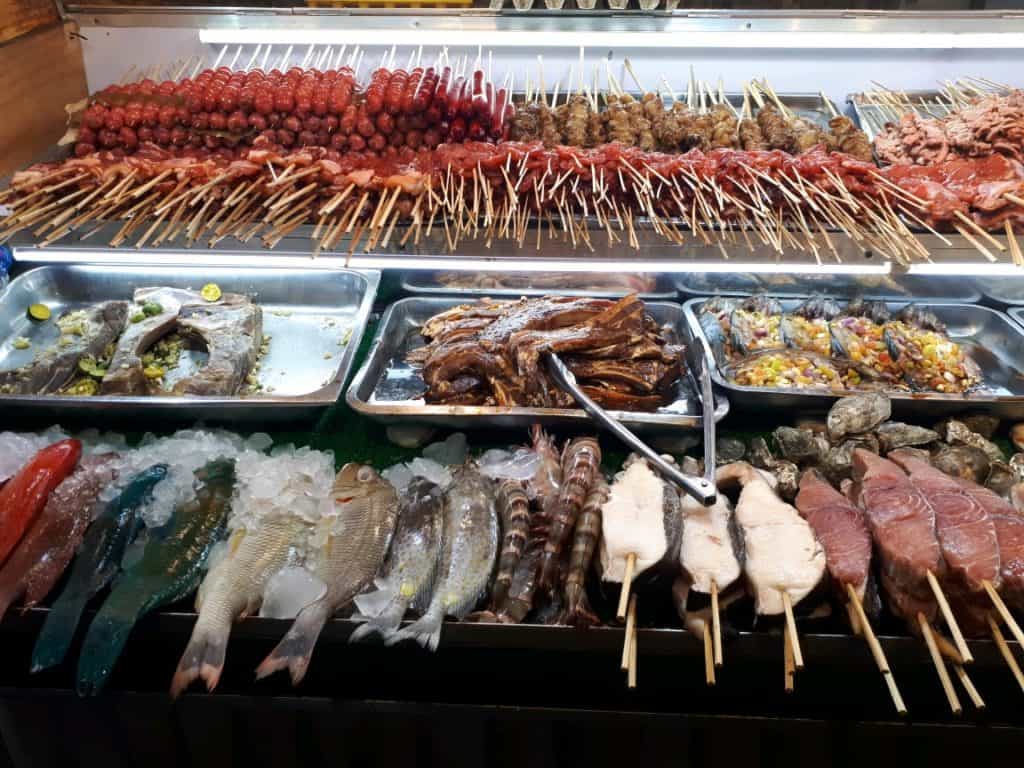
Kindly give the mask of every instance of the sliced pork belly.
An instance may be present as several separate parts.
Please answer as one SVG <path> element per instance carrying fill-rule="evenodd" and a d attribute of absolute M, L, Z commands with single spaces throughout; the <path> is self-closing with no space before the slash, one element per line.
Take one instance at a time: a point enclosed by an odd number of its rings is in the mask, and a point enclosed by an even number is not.
<path fill-rule="evenodd" d="M 754 596 L 756 613 L 765 617 L 784 613 L 783 593 L 787 593 L 794 606 L 817 588 L 825 576 L 826 562 L 824 550 L 810 526 L 793 507 L 778 497 L 761 473 L 745 462 L 738 462 L 718 468 L 715 480 L 720 488 L 738 482 L 742 487 L 735 509 L 735 519 L 741 534 L 745 554 L 744 571 Z"/>
<path fill-rule="evenodd" d="M 937 607 L 927 579 L 927 572 L 942 576 L 945 566 L 936 531 L 935 511 L 920 491 L 897 464 L 858 447 L 852 457 L 854 483 L 849 490 L 850 496 L 864 512 L 880 559 L 880 582 L 892 610 L 912 627 L 917 627 L 917 614 L 921 613 L 930 621 L 935 618 Z"/>
<path fill-rule="evenodd" d="M 871 538 L 863 512 L 841 494 L 816 470 L 810 469 L 801 476 L 799 491 L 795 501 L 796 508 L 811 526 L 824 547 L 830 576 L 840 585 L 840 590 L 845 593 L 845 585 L 850 584 L 863 603 L 870 573 L 871 553 Z"/>

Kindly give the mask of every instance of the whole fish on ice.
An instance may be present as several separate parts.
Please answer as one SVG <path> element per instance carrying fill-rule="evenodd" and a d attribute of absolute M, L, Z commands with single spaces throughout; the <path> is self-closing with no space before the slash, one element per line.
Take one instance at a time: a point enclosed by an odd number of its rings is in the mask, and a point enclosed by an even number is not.
<path fill-rule="evenodd" d="M 302 609 L 286 635 L 257 669 L 257 678 L 262 678 L 288 667 L 293 684 L 297 685 L 303 678 L 308 667 L 316 641 L 329 618 L 371 584 L 385 557 L 394 532 L 398 511 L 398 500 L 395 488 L 368 465 L 352 463 L 345 465 L 335 479 L 333 496 L 338 517 L 329 536 L 317 573 L 328 586 L 326 594 Z"/>

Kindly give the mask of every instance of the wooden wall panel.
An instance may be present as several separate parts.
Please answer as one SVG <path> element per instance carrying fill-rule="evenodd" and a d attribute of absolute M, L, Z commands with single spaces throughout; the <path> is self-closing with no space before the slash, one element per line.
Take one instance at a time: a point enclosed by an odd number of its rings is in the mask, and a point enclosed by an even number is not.
<path fill-rule="evenodd" d="M 0 45 L 0 174 L 0 178 L 23 166 L 49 149 L 64 133 L 66 121 L 65 105 L 79 100 L 87 94 L 87 89 L 80 43 L 71 33 L 75 26 L 56 24 L 32 32 Z"/>
<path fill-rule="evenodd" d="M 58 15 L 53 0 L 0 0 L 0 44 L 20 36 L 37 28 L 53 24 L 58 21 Z"/>

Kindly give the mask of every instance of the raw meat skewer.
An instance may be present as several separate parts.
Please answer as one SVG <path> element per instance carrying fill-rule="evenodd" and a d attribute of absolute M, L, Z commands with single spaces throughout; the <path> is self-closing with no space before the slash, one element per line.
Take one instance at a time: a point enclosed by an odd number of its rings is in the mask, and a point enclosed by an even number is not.
<path fill-rule="evenodd" d="M 810 469 L 803 474 L 795 504 L 799 512 L 810 524 L 825 547 L 826 559 L 831 576 L 844 592 L 854 612 L 851 623 L 862 631 L 885 682 L 898 712 L 903 715 L 907 711 L 882 648 L 872 628 L 863 604 L 870 571 L 871 551 L 871 540 L 863 512 L 837 491 L 816 470 Z"/>

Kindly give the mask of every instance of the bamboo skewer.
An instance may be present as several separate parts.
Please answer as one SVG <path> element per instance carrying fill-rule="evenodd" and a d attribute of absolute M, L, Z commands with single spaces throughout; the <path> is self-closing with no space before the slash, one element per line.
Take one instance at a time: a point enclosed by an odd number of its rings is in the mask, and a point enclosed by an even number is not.
<path fill-rule="evenodd" d="M 631 646 L 633 642 L 636 617 L 636 597 L 632 596 L 629 603 L 629 608 L 627 612 L 622 657 L 621 668 L 624 672 L 629 669 L 631 654 Z"/>
<path fill-rule="evenodd" d="M 998 625 L 994 618 L 989 613 L 987 620 L 993 638 L 1002 656 L 1009 667 L 1022 691 L 1024 693 L 1024 674 L 1021 670 Z"/>
<path fill-rule="evenodd" d="M 638 644 L 637 631 L 634 623 L 630 645 L 630 652 L 629 665 L 627 673 L 627 687 L 630 689 L 635 689 L 637 685 L 637 652 Z"/>
<path fill-rule="evenodd" d="M 713 687 L 716 683 L 714 656 L 712 634 L 708 627 L 708 623 L 704 621 L 703 630 L 703 640 L 706 684 Z"/>
<path fill-rule="evenodd" d="M 781 591 L 785 615 L 786 626 L 789 633 L 795 669 L 799 671 L 803 669 L 804 663 L 798 635 L 796 625 L 791 598 L 787 592 Z"/>
<path fill-rule="evenodd" d="M 965 665 L 973 662 L 973 658 L 949 604 L 935 576 L 931 571 L 927 571 L 926 575 L 930 587 L 935 597 L 946 624 L 949 629 L 956 647 L 962 658 Z"/>
<path fill-rule="evenodd" d="M 984 588 L 1000 616 L 1019 645 L 1024 648 L 1024 633 L 996 589 L 987 579 L 982 582 Z"/>
<path fill-rule="evenodd" d="M 792 693 L 794 689 L 795 666 L 794 653 L 794 644 L 791 639 L 788 623 L 783 629 L 784 649 L 784 689 L 786 693 Z"/>
<path fill-rule="evenodd" d="M 962 708 L 946 667 L 938 648 L 932 629 L 926 618 L 922 613 L 918 613 L 917 619 L 937 673 L 951 710 L 956 715 L 961 714 Z"/>
<path fill-rule="evenodd" d="M 618 607 L 616 615 L 619 620 L 625 620 L 630 597 L 630 589 L 637 558 L 636 554 L 631 552 L 627 554 L 626 562 L 622 582 Z"/>
<path fill-rule="evenodd" d="M 954 665 L 954 669 L 960 681 L 972 703 L 977 710 L 985 710 L 985 703 L 962 665 Z"/>
<path fill-rule="evenodd" d="M 895 681 L 883 649 L 875 634 L 861 602 L 852 585 L 846 584 L 846 590 L 849 600 L 848 605 L 852 605 L 861 629 L 880 672 L 887 686 L 897 712 L 902 715 L 907 714 L 907 709 Z"/>
<path fill-rule="evenodd" d="M 711 584 L 711 604 L 713 635 L 714 665 L 720 668 L 723 664 L 723 656 L 721 636 L 721 628 L 718 591 L 716 582 L 712 579 Z"/>

